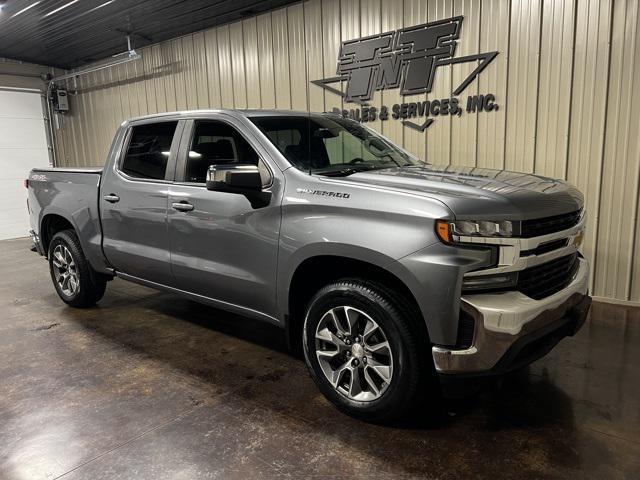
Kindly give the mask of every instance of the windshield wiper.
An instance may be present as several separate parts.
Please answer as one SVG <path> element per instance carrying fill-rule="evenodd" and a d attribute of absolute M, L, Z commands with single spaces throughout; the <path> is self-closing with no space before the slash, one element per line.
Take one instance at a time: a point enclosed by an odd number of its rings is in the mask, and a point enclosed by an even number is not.
<path fill-rule="evenodd" d="M 348 168 L 326 172 L 315 172 L 315 173 L 326 176 L 333 177 L 343 177 L 347 176 L 364 171 L 366 170 L 354 168 L 352 167 L 353 168 Z"/>
<path fill-rule="evenodd" d="M 343 177 L 358 173 L 369 171 L 391 168 L 393 167 L 386 165 L 363 165 L 361 166 L 356 166 L 346 167 L 341 169 L 323 172 L 313 172 L 320 175 L 334 177 Z"/>

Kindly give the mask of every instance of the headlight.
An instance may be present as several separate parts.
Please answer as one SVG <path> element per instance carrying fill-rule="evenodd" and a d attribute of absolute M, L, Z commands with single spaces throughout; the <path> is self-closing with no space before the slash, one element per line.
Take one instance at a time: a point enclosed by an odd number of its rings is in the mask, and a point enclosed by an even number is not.
<path fill-rule="evenodd" d="M 508 237 L 513 235 L 513 227 L 512 222 L 508 221 L 495 222 L 491 221 L 477 221 L 462 220 L 453 222 L 450 224 L 454 234 L 469 236 L 501 236 Z"/>
<path fill-rule="evenodd" d="M 451 235 L 489 237 L 495 236 L 502 237 L 509 237 L 513 236 L 513 223 L 510 221 L 484 221 L 462 220 L 455 221 L 439 220 L 436 223 L 436 231 L 441 240 L 448 243 L 452 240 Z"/>

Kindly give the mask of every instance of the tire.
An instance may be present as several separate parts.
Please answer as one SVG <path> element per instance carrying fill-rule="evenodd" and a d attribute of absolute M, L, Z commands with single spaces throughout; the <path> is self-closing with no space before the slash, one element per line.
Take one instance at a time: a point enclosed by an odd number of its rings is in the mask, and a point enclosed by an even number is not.
<path fill-rule="evenodd" d="M 93 270 L 87 260 L 82 250 L 76 233 L 72 230 L 64 230 L 55 234 L 49 245 L 48 256 L 51 278 L 59 297 L 67 304 L 73 307 L 82 308 L 93 306 L 103 297 L 106 287 L 106 278 Z"/>
<path fill-rule="evenodd" d="M 379 284 L 358 279 L 344 279 L 328 285 L 319 290 L 308 305 L 303 330 L 303 342 L 305 359 L 311 375 L 319 389 L 338 409 L 351 416 L 373 422 L 386 422 L 399 419 L 412 413 L 420 403 L 427 386 L 434 386 L 430 381 L 434 377 L 433 363 L 427 361 L 423 346 L 428 343 L 425 330 L 420 328 L 416 313 L 405 307 L 401 296 Z M 439 390 L 432 393 L 439 396 Z"/>

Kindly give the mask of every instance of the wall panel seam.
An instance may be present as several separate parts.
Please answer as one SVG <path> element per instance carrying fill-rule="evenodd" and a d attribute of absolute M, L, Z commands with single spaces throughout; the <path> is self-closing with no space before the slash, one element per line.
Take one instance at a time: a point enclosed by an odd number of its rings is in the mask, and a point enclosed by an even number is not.
<path fill-rule="evenodd" d="M 593 285 L 595 290 L 595 284 L 597 272 L 598 249 L 597 234 L 600 228 L 600 214 L 604 184 L 602 176 L 604 171 L 605 163 L 605 158 L 606 134 L 608 122 L 608 117 L 605 110 L 604 115 L 602 131 L 602 140 L 598 178 L 599 183 L 598 188 L 598 192 L 596 200 L 596 215 L 594 219 L 595 224 L 594 227 L 596 231 L 596 241 L 593 248 L 593 264 L 591 265 L 592 271 Z M 608 3 L 609 15 L 609 24 L 607 52 L 607 71 L 605 89 L 605 100 L 608 101 L 609 97 L 611 69 L 612 37 L 613 37 L 614 13 L 612 9 L 612 2 Z"/>
<path fill-rule="evenodd" d="M 636 180 L 633 205 L 632 206 L 632 213 L 633 227 L 631 231 L 631 240 L 630 244 L 631 248 L 630 263 L 628 271 L 626 299 L 631 301 L 632 297 L 634 284 L 634 261 L 636 253 L 636 247 L 638 227 L 638 210 L 640 207 L 640 182 L 637 181 L 640 176 L 640 162 L 636 162 L 636 169 L 633 176 Z M 640 24 L 638 18 L 640 11 L 637 1 L 636 6 L 636 11 L 632 42 L 631 55 L 634 68 L 631 68 L 630 90 L 632 91 L 638 71 L 640 68 L 636 63 L 636 54 L 635 47 L 640 43 L 638 40 L 638 29 Z M 635 137 L 636 145 L 640 145 L 640 138 Z M 636 116 L 636 129 L 638 129 L 638 119 Z M 640 147 L 635 153 L 640 154 Z M 633 112 L 632 104 L 629 111 Z M 629 135 L 627 135 L 627 142 L 629 142 Z M 628 152 L 628 144 L 625 152 Z"/>
<path fill-rule="evenodd" d="M 475 116 L 475 139 L 476 139 L 474 147 L 474 160 L 473 162 L 474 168 L 478 167 L 478 159 L 479 137 L 479 116 Z M 483 2 L 479 2 L 479 20 L 478 25 L 477 44 L 477 48 L 476 53 L 480 53 L 481 49 L 482 31 L 482 22 Z M 475 81 L 477 88 L 476 92 L 480 93 L 479 90 L 480 83 L 479 79 L 475 79 Z"/>
<path fill-rule="evenodd" d="M 538 119 L 540 107 L 540 97 L 539 93 L 540 89 L 540 76 L 542 53 L 542 44 L 544 16 L 544 9 L 545 3 L 543 0 L 540 4 L 538 34 L 537 59 L 537 67 L 536 78 L 537 92 L 536 96 L 534 120 L 533 131 L 534 135 L 533 144 L 533 155 L 532 172 L 536 172 L 536 170 L 538 159 L 537 157 L 538 153 Z"/>
<path fill-rule="evenodd" d="M 503 147 L 503 168 L 506 167 L 507 149 L 508 138 L 506 130 L 508 122 L 508 108 L 507 108 L 509 97 L 509 85 L 510 67 L 509 69 L 511 50 L 512 10 L 512 3 L 510 0 L 508 11 L 508 21 L 507 50 L 506 72 L 505 81 L 505 101 L 504 99 L 505 106 L 504 121 L 505 127 Z"/>
<path fill-rule="evenodd" d="M 322 29 L 323 27 L 323 13 L 324 9 L 322 7 L 325 0 L 320 0 L 320 24 L 319 22 L 320 28 L 320 36 L 321 54 L 320 58 L 322 59 L 323 69 L 323 75 L 325 74 L 324 69 L 324 33 Z M 326 90 L 322 89 L 323 103 L 323 110 L 326 111 Z"/>
<path fill-rule="evenodd" d="M 291 85 L 292 85 L 291 78 L 291 50 L 290 46 L 289 25 L 289 13 L 290 11 L 288 6 L 285 11 L 286 13 L 286 19 L 285 23 L 286 29 L 286 36 L 287 54 L 288 52 L 287 58 L 287 62 L 289 65 L 288 71 L 289 85 L 288 92 L 289 90 L 289 105 L 290 109 L 293 109 L 293 95 Z"/>
<path fill-rule="evenodd" d="M 275 73 L 275 61 L 273 53 L 271 56 L 272 69 L 273 81 L 274 106 L 278 107 L 277 106 L 277 93 Z M 273 49 L 273 17 L 272 12 L 269 12 L 269 19 L 271 27 L 270 31 L 271 41 L 271 45 Z"/>
<path fill-rule="evenodd" d="M 242 19 L 239 21 L 241 28 L 241 36 L 242 60 L 243 68 L 245 99 L 245 108 L 250 108 L 250 98 L 251 96 L 248 89 L 248 79 L 249 71 L 248 73 L 247 54 L 247 50 L 245 38 L 245 27 L 246 19 Z"/>
<path fill-rule="evenodd" d="M 570 91 L 573 92 L 575 69 L 575 61 L 577 30 L 578 8 L 578 4 L 579 0 L 574 0 L 573 17 L 573 32 L 571 52 L 572 62 L 571 60 L 570 81 Z M 570 109 L 567 122 L 566 149 L 564 170 L 565 174 L 564 178 L 568 180 L 569 170 L 569 164 L 571 145 L 572 119 L 571 110 L 572 101 L 569 101 L 569 107 Z"/>

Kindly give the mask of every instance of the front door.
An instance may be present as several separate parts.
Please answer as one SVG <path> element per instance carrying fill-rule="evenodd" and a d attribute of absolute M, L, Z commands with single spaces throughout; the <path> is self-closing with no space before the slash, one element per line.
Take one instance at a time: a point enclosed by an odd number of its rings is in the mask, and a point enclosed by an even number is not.
<path fill-rule="evenodd" d="M 276 310 L 276 275 L 278 240 L 280 224 L 280 195 L 282 184 L 281 172 L 267 166 L 258 152 L 264 155 L 259 144 L 249 137 L 242 135 L 231 117 L 221 115 L 217 117 L 191 121 L 185 129 L 176 174 L 176 182 L 170 186 L 168 216 L 172 266 L 178 288 L 208 297 L 224 304 L 229 304 L 273 316 Z M 209 191 L 205 185 L 206 175 L 210 164 L 252 163 L 260 166 L 263 178 L 264 190 L 272 192 L 269 204 L 254 206 L 243 194 Z"/>
<path fill-rule="evenodd" d="M 128 130 L 123 153 L 113 167 L 104 171 L 100 194 L 100 201 L 103 235 L 103 247 L 106 258 L 117 271 L 160 284 L 171 286 L 175 284 L 171 271 L 167 216 L 168 189 L 174 175 L 176 153 L 184 121 L 172 121 L 160 122 L 156 120 L 152 122 L 134 123 Z"/>

